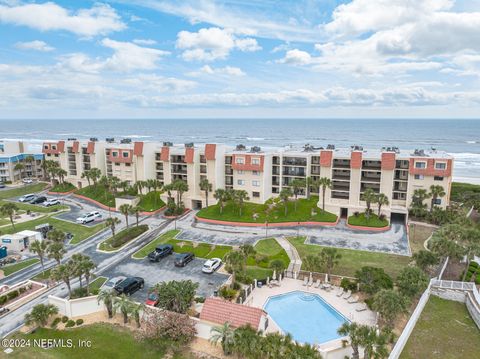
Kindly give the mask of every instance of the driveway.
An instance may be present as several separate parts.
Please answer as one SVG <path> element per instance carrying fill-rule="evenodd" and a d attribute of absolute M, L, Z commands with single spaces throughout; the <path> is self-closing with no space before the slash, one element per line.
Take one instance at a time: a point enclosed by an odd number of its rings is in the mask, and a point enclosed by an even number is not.
<path fill-rule="evenodd" d="M 218 273 L 208 274 L 201 273 L 201 269 L 205 260 L 201 259 L 196 259 L 191 262 L 181 269 L 174 266 L 174 260 L 175 254 L 162 259 L 158 262 L 151 262 L 147 259 L 139 260 L 135 260 L 129 257 L 124 259 L 115 266 L 101 273 L 101 275 L 108 277 L 121 276 L 136 276 L 144 278 L 145 282 L 145 287 L 132 295 L 132 298 L 140 302 L 144 302 L 149 288 L 160 282 L 175 280 L 191 280 L 198 283 L 197 295 L 207 297 L 211 296 L 215 290 L 224 284 L 228 277 L 227 275 Z"/>

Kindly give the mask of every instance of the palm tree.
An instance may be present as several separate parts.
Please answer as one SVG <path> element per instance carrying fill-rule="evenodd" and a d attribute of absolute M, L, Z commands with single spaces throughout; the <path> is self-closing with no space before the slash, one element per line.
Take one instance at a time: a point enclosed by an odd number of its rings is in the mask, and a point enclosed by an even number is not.
<path fill-rule="evenodd" d="M 121 213 L 125 216 L 126 222 L 126 226 L 128 229 L 128 215 L 129 215 L 132 208 L 132 206 L 126 203 L 119 206 L 119 208 L 120 213 Z"/>
<path fill-rule="evenodd" d="M 55 243 L 63 243 L 66 237 L 66 234 L 62 231 L 58 229 L 53 229 L 47 233 L 47 239 L 52 242 Z"/>
<path fill-rule="evenodd" d="M 234 343 L 234 331 L 231 326 L 230 323 L 226 322 L 221 326 L 213 327 L 211 330 L 211 336 L 209 340 L 212 343 L 216 345 L 220 342 L 223 350 L 224 354 L 227 355 L 231 354 Z"/>
<path fill-rule="evenodd" d="M 234 202 L 236 202 L 239 209 L 239 213 L 241 217 L 242 215 L 242 211 L 244 204 L 244 202 L 249 200 L 249 198 L 248 193 L 244 190 L 236 190 L 234 193 Z"/>
<path fill-rule="evenodd" d="M 88 183 L 88 186 L 92 185 L 91 184 L 91 173 L 90 171 L 92 170 L 84 170 L 81 176 L 82 179 L 86 179 Z"/>
<path fill-rule="evenodd" d="M 130 185 L 128 181 L 124 180 L 119 183 L 119 186 L 123 189 L 121 190 L 125 193 L 128 192 L 129 187 Z"/>
<path fill-rule="evenodd" d="M 332 270 L 339 262 L 342 257 L 340 253 L 338 253 L 337 249 L 329 247 L 327 247 L 322 249 L 320 256 L 321 263 L 325 266 L 327 273 L 328 278 L 330 279 L 330 275 Z"/>
<path fill-rule="evenodd" d="M 260 354 L 261 340 L 262 338 L 256 330 L 249 325 L 245 325 L 234 330 L 234 338 L 233 351 L 241 358 L 256 358 L 260 359 Z"/>
<path fill-rule="evenodd" d="M 154 194 L 154 205 L 156 209 L 157 203 L 157 198 L 158 196 L 157 189 L 161 190 L 162 185 L 160 181 L 156 179 L 154 179 L 153 178 L 152 183 Z"/>
<path fill-rule="evenodd" d="M 380 217 L 381 213 L 381 209 L 383 205 L 388 206 L 389 204 L 389 200 L 387 196 L 385 194 L 381 193 L 377 195 L 376 202 L 378 206 L 378 216 Z"/>
<path fill-rule="evenodd" d="M 67 171 L 61 168 L 60 168 L 56 171 L 56 175 L 57 174 L 59 178 L 59 182 L 63 184 L 64 182 L 64 177 L 68 174 Z"/>
<path fill-rule="evenodd" d="M 96 267 L 96 265 L 89 256 L 84 255 L 82 261 L 81 259 L 80 266 L 82 271 L 85 277 L 87 296 L 90 292 L 89 291 L 90 280 L 92 272 Z"/>
<path fill-rule="evenodd" d="M 105 220 L 105 225 L 110 228 L 112 232 L 112 236 L 115 236 L 115 229 L 116 225 L 121 223 L 121 221 L 116 217 L 110 217 Z"/>
<path fill-rule="evenodd" d="M 24 160 L 30 167 L 31 168 L 31 172 L 35 175 L 36 175 L 36 172 L 35 159 L 33 155 L 27 155 Z"/>
<path fill-rule="evenodd" d="M 66 253 L 63 243 L 62 243 L 52 242 L 54 243 L 50 243 L 47 249 L 48 257 L 55 260 L 59 266 L 61 264 L 60 263 Z"/>
<path fill-rule="evenodd" d="M 359 347 L 361 343 L 362 338 L 361 337 L 360 327 L 357 323 L 353 322 L 344 322 L 341 327 L 337 331 L 339 335 L 345 336 L 349 336 L 350 340 L 350 345 L 352 348 L 352 359 L 359 359 L 360 355 L 359 351 Z M 343 346 L 345 347 L 347 343 L 343 340 Z"/>
<path fill-rule="evenodd" d="M 140 315 L 143 311 L 145 307 L 146 306 L 142 303 L 132 303 L 130 313 L 134 318 L 138 329 L 139 328 L 141 327 L 140 319 Z"/>
<path fill-rule="evenodd" d="M 14 203 L 10 202 L 5 202 L 0 208 L 0 213 L 4 216 L 8 216 L 12 225 L 12 227 L 15 231 L 14 219 L 14 216 L 17 210 L 18 211 L 19 210 L 18 206 Z"/>
<path fill-rule="evenodd" d="M 121 312 L 123 316 L 124 324 L 128 324 L 128 317 L 131 312 L 132 308 L 132 303 L 130 299 L 124 294 L 123 294 L 119 297 L 115 297 L 113 301 L 113 313 L 114 315 L 118 309 Z"/>
<path fill-rule="evenodd" d="M 332 188 L 333 185 L 331 179 L 327 177 L 321 177 L 318 182 L 322 189 L 322 210 L 325 211 L 325 199 L 326 189 L 328 188 Z"/>
<path fill-rule="evenodd" d="M 83 256 L 85 256 L 81 253 L 74 253 L 69 261 L 72 263 L 73 269 L 73 274 L 74 276 L 78 276 L 79 280 L 80 288 L 84 287 L 82 286 L 82 280 L 84 272 L 82 266 Z"/>
<path fill-rule="evenodd" d="M 430 197 L 430 194 L 424 189 L 415 189 L 412 196 L 412 203 L 411 208 L 415 216 L 421 216 L 423 212 L 424 213 L 426 212 L 425 208 L 428 207 L 424 203 L 424 201 Z"/>
<path fill-rule="evenodd" d="M 226 200 L 227 202 L 227 192 L 223 189 L 218 188 L 220 189 L 216 189 L 213 196 L 217 201 L 219 205 L 221 215 L 223 212 L 224 207 Z"/>
<path fill-rule="evenodd" d="M 373 357 L 377 359 L 384 358 L 388 358 L 389 352 L 387 346 L 387 342 L 391 339 L 392 335 L 388 330 L 377 331 L 376 327 L 370 327 L 366 325 L 362 325 L 360 328 L 360 344 L 364 349 L 364 359 L 370 359 Z"/>
<path fill-rule="evenodd" d="M 145 188 L 145 181 L 137 181 L 134 185 L 137 190 L 137 192 L 141 195 L 143 195 L 143 191 L 142 193 L 144 186 Z"/>
<path fill-rule="evenodd" d="M 107 310 L 108 316 L 111 319 L 113 316 L 113 302 L 116 297 L 116 296 L 113 290 L 104 290 L 100 291 L 97 297 L 97 301 L 98 303 L 103 302 Z"/>
<path fill-rule="evenodd" d="M 444 197 L 446 194 L 444 188 L 440 185 L 434 185 L 430 186 L 430 191 L 429 195 L 431 198 L 430 214 L 432 212 L 435 204 L 438 198 Z"/>
<path fill-rule="evenodd" d="M 175 180 L 173 184 L 174 186 L 174 190 L 176 190 L 177 194 L 177 206 L 180 206 L 182 202 L 182 199 L 183 193 L 188 192 L 189 188 L 187 182 L 184 181 L 179 179 L 180 180 Z"/>
<path fill-rule="evenodd" d="M 96 187 L 99 179 L 101 178 L 102 174 L 101 170 L 98 168 L 94 168 L 96 167 L 89 169 L 90 177 L 93 182 L 94 187 Z"/>
<path fill-rule="evenodd" d="M 285 188 L 280 191 L 279 196 L 280 200 L 284 203 L 285 217 L 287 216 L 288 207 L 288 203 L 291 196 L 292 196 L 292 192 L 290 188 Z"/>
<path fill-rule="evenodd" d="M 242 272 L 244 270 L 245 264 L 246 259 L 244 253 L 238 250 L 232 250 L 226 255 L 224 259 L 227 266 L 231 269 L 232 273 L 232 285 L 235 283 L 236 279 L 236 275 L 238 272 Z"/>
<path fill-rule="evenodd" d="M 306 193 L 307 199 L 310 199 L 311 193 L 311 191 L 315 192 L 317 195 L 320 187 L 320 183 L 318 179 L 315 180 L 311 177 L 307 177 L 306 180 Z"/>
<path fill-rule="evenodd" d="M 207 208 L 208 206 L 208 198 L 209 194 L 212 190 L 212 184 L 207 180 L 209 179 L 205 178 L 201 180 L 199 184 L 200 190 L 204 191 L 205 195 L 206 205 Z"/>
<path fill-rule="evenodd" d="M 72 276 L 76 274 L 76 271 L 73 262 L 69 261 L 68 263 L 64 264 L 60 264 L 51 271 L 51 276 L 53 280 L 57 281 L 61 280 L 66 284 L 68 289 L 69 295 L 71 298 L 71 284 L 70 279 L 71 281 Z"/>
<path fill-rule="evenodd" d="M 15 171 L 19 171 L 20 173 L 20 179 L 24 178 L 25 177 L 24 175 L 25 165 L 22 163 L 19 162 L 15 164 L 14 169 Z"/>
<path fill-rule="evenodd" d="M 36 240 L 32 242 L 31 242 L 29 246 L 30 251 L 38 255 L 41 263 L 42 269 L 42 275 L 44 272 L 44 260 L 47 253 L 48 244 L 47 241 L 40 241 Z"/>
<path fill-rule="evenodd" d="M 30 325 L 34 324 L 37 326 L 42 327 L 46 326 L 50 317 L 54 315 L 58 314 L 58 309 L 55 305 L 51 304 L 38 304 L 33 307 L 31 312 L 25 315 L 25 321 L 26 325 Z"/>
<path fill-rule="evenodd" d="M 108 176 L 109 188 L 113 190 L 114 194 L 116 194 L 121 183 L 121 181 L 118 177 L 114 176 L 110 176 L 109 178 Z"/>
<path fill-rule="evenodd" d="M 138 228 L 139 222 L 139 217 L 140 211 L 141 213 L 143 209 L 139 206 L 138 205 L 136 206 L 131 206 L 131 209 L 130 207 L 129 212 L 130 214 L 135 216 L 136 220 L 136 225 Z"/>
<path fill-rule="evenodd" d="M 294 209 L 296 213 L 297 207 L 298 196 L 301 192 L 306 186 L 306 181 L 302 179 L 294 179 L 290 184 L 294 198 L 295 198 L 294 203 Z"/>
<path fill-rule="evenodd" d="M 366 210 L 365 212 L 367 220 L 367 222 L 369 218 L 371 213 L 371 204 L 375 202 L 377 198 L 377 196 L 375 192 L 371 188 L 367 188 L 364 192 L 362 196 L 362 200 L 366 202 Z"/>

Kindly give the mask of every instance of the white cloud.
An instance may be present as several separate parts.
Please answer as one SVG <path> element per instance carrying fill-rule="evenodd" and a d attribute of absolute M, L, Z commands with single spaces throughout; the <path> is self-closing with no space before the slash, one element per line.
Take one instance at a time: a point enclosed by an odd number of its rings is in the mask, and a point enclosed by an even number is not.
<path fill-rule="evenodd" d="M 311 55 L 307 52 L 296 49 L 294 49 L 286 52 L 285 57 L 277 61 L 280 63 L 283 63 L 295 65 L 306 65 L 311 63 L 312 59 Z"/>
<path fill-rule="evenodd" d="M 33 40 L 35 41 L 25 42 L 17 42 L 15 45 L 16 48 L 26 50 L 34 50 L 38 51 L 45 52 L 53 51 L 55 48 L 49 45 L 43 41 L 37 40 Z"/>
<path fill-rule="evenodd" d="M 152 39 L 134 39 L 132 42 L 138 45 L 144 45 L 149 46 L 154 45 L 158 42 Z"/>
<path fill-rule="evenodd" d="M 186 60 L 210 61 L 227 58 L 230 52 L 235 48 L 246 52 L 256 51 L 261 49 L 256 40 L 252 38 L 238 38 L 233 34 L 231 30 L 213 27 L 211 28 L 202 28 L 197 32 L 182 31 L 177 34 L 176 48 L 183 50 L 182 57 Z"/>
<path fill-rule="evenodd" d="M 209 75 L 216 75 L 237 76 L 245 76 L 245 72 L 243 72 L 240 68 L 231 66 L 219 67 L 215 68 L 210 66 L 211 65 L 205 65 L 198 71 L 196 71 L 188 73 L 188 75 L 194 77 L 198 77 L 206 74 Z"/>
<path fill-rule="evenodd" d="M 14 6 L 6 6 L 0 5 L 0 22 L 30 27 L 38 30 L 45 31 L 63 30 L 71 32 L 84 37 L 90 37 L 98 35 L 103 35 L 115 31 L 119 31 L 125 29 L 126 25 L 122 22 L 120 17 L 112 7 L 104 4 L 95 4 L 91 9 L 82 9 L 78 10 L 74 13 L 52 2 L 47 2 L 40 4 L 35 3 L 25 4 L 21 4 Z"/>
<path fill-rule="evenodd" d="M 153 74 L 141 74 L 135 77 L 131 77 L 127 78 L 124 82 L 128 84 L 142 89 L 142 93 L 144 90 L 148 90 L 148 92 L 154 91 L 159 92 L 178 93 L 193 89 L 197 86 L 196 82 L 187 80 L 179 79 L 171 77 L 167 78 Z"/>

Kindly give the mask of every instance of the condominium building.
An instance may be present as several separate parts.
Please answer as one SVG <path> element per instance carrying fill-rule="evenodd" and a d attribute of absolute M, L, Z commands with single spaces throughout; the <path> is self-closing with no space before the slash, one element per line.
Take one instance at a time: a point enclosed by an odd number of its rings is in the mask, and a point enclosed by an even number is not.
<path fill-rule="evenodd" d="M 21 141 L 0 141 L 0 183 L 11 182 L 13 183 L 22 179 L 23 178 L 39 178 L 43 177 L 43 170 L 41 164 L 44 155 L 28 147 Z M 17 165 L 19 163 L 23 164 L 20 169 Z"/>
<path fill-rule="evenodd" d="M 369 187 L 376 193 L 383 193 L 389 198 L 390 204 L 383 207 L 382 212 L 388 216 L 405 217 L 411 204 L 413 194 L 416 189 L 430 189 L 430 185 L 440 185 L 446 190 L 446 196 L 437 199 L 435 204 L 445 209 L 449 202 L 453 165 L 453 158 L 444 152 L 435 150 L 401 151 L 395 147 L 376 149 L 363 149 L 360 145 L 341 149 L 329 144 L 326 148 L 307 145 L 301 148 L 261 148 L 254 146 L 247 148 L 243 145 L 231 146 L 220 144 L 195 145 L 191 142 L 184 145 L 150 142 L 132 142 L 128 138 L 116 143 L 112 138 L 105 141 L 78 141 L 73 139 L 68 141 L 45 142 L 43 150 L 46 159 L 55 159 L 68 173 L 66 180 L 79 187 L 86 185 L 86 180 L 81 178 L 82 171 L 96 166 L 106 176 L 115 176 L 132 184 L 139 180 L 158 179 L 164 186 L 176 180 L 184 180 L 190 189 L 182 195 L 185 205 L 190 208 L 199 208 L 206 205 L 205 193 L 200 189 L 200 181 L 205 178 L 213 185 L 208 198 L 209 204 L 216 203 L 212 193 L 219 188 L 245 190 L 251 202 L 260 203 L 278 195 L 282 189 L 291 186 L 292 180 L 310 177 L 313 181 L 325 176 L 331 180 L 332 186 L 326 190 L 325 201 L 327 210 L 341 216 L 346 216 L 363 211 L 366 205 L 361 196 Z M 303 190 L 299 197 L 307 195 Z"/>

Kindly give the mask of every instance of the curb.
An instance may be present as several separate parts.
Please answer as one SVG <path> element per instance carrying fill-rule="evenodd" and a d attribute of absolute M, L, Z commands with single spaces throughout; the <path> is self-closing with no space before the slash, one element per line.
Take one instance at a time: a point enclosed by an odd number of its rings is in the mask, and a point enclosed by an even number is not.
<path fill-rule="evenodd" d="M 227 226 L 246 227 L 266 227 L 265 223 L 240 222 L 218 220 L 202 218 L 195 215 L 195 221 L 211 224 L 223 225 Z M 279 227 L 286 227 L 307 226 L 337 226 L 339 219 L 338 216 L 336 222 L 317 222 L 313 221 L 299 222 L 271 222 L 267 224 L 268 228 Z"/>
<path fill-rule="evenodd" d="M 109 211 L 118 212 L 116 209 L 105 205 L 97 201 L 85 196 L 74 193 L 73 192 L 73 196 L 87 201 L 92 203 L 104 209 Z"/>
<path fill-rule="evenodd" d="M 390 225 L 383 227 L 376 227 L 358 226 L 349 224 L 347 220 L 346 226 L 349 228 L 357 230 L 370 231 L 379 231 L 377 232 L 387 231 L 391 229 L 391 225 Z"/>

